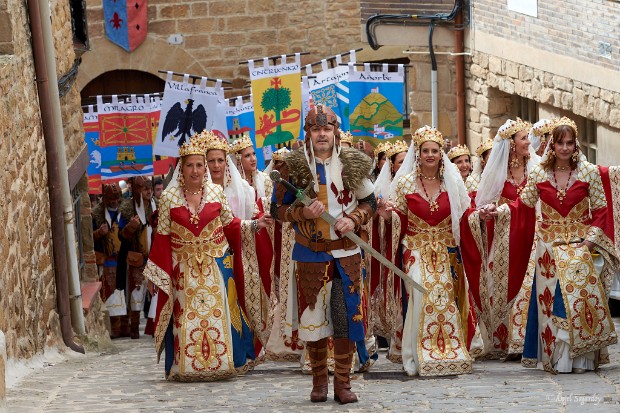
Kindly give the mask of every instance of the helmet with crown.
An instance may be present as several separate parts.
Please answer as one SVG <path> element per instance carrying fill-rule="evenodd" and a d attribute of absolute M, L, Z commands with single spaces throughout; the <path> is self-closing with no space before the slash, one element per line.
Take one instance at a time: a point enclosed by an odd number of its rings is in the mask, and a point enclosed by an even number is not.
<path fill-rule="evenodd" d="M 386 150 L 386 157 L 389 159 L 393 156 L 399 153 L 406 152 L 407 152 L 409 148 L 407 144 L 404 140 L 398 140 L 396 141 L 391 143 L 387 149 Z"/>
<path fill-rule="evenodd" d="M 275 161 L 284 161 L 287 156 L 290 152 L 289 148 L 284 147 L 279 149 L 272 153 L 272 160 Z"/>
<path fill-rule="evenodd" d="M 530 123 L 522 119 L 517 117 L 516 120 L 508 119 L 498 130 L 498 135 L 502 140 L 511 138 L 512 136 L 521 131 L 529 132 L 531 125 Z"/>
<path fill-rule="evenodd" d="M 230 145 L 230 151 L 231 153 L 239 155 L 241 151 L 249 147 L 253 147 L 253 144 L 248 133 L 244 133 L 241 138 L 235 139 Z"/>
<path fill-rule="evenodd" d="M 476 150 L 476 154 L 478 157 L 482 157 L 484 153 L 493 148 L 493 140 L 491 139 L 486 139 L 478 146 Z"/>
<path fill-rule="evenodd" d="M 206 130 L 190 137 L 188 141 L 184 142 L 179 149 L 179 156 L 183 157 L 191 155 L 206 155 L 206 145 L 205 134 Z"/>
<path fill-rule="evenodd" d="M 443 136 L 440 131 L 432 127 L 426 125 L 416 130 L 413 136 L 414 142 L 416 147 L 420 148 L 423 143 L 431 141 L 437 143 L 443 151 L 444 144 L 444 140 Z"/>
<path fill-rule="evenodd" d="M 221 150 L 227 153 L 230 151 L 230 147 L 224 138 L 221 138 L 216 134 L 212 131 L 205 130 L 201 134 L 204 140 L 205 144 L 205 153 L 209 151 L 214 149 Z"/>
<path fill-rule="evenodd" d="M 347 143 L 351 146 L 353 146 L 353 135 L 348 131 L 344 132 L 341 128 L 340 133 L 340 142 L 343 143 L 343 142 Z"/>

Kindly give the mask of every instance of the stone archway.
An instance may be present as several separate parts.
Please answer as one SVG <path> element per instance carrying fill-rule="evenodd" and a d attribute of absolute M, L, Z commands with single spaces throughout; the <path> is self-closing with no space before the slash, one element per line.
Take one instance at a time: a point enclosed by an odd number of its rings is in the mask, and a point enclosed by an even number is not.
<path fill-rule="evenodd" d="M 157 39 L 149 36 L 133 53 L 128 53 L 103 37 L 91 39 L 90 46 L 91 50 L 83 55 L 78 74 L 77 83 L 78 89 L 82 90 L 91 81 L 104 73 L 116 70 L 137 70 L 159 76 L 158 70 L 168 70 L 185 73 L 204 73 L 205 69 L 196 59 L 184 50 L 182 45 L 169 45 L 164 39 Z"/>

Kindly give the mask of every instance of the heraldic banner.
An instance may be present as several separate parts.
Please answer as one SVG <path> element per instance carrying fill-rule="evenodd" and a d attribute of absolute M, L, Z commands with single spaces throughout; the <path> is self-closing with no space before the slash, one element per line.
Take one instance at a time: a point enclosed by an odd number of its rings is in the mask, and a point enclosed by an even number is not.
<path fill-rule="evenodd" d="M 370 64 L 364 64 L 364 70 L 356 71 L 353 63 L 348 64 L 349 72 L 349 83 L 350 131 L 355 138 L 368 141 L 376 146 L 383 139 L 399 138 L 403 136 L 404 86 L 404 66 L 399 64 L 396 72 L 389 72 L 387 63 L 382 65 L 381 71 L 370 71 Z"/>
<path fill-rule="evenodd" d="M 147 35 L 147 0 L 134 0 L 130 1 L 124 0 L 102 0 L 103 7 L 106 37 L 112 42 L 129 52 L 137 48 L 145 39 Z"/>
<path fill-rule="evenodd" d="M 279 145 L 298 138 L 301 127 L 301 112 L 302 108 L 301 89 L 300 55 L 296 54 L 294 63 L 286 63 L 286 55 L 281 56 L 281 64 L 270 67 L 268 58 L 263 58 L 263 67 L 255 68 L 253 60 L 248 61 L 251 83 L 252 94 L 254 98 L 254 112 L 256 128 L 256 148 L 271 145 Z"/>
<path fill-rule="evenodd" d="M 313 78 L 308 78 L 308 84 L 312 105 L 321 104 L 328 106 L 336 113 L 341 129 L 345 131 L 349 131 L 349 68 L 346 66 L 339 66 L 342 61 L 342 55 L 337 55 L 335 59 L 337 66 L 333 68 L 329 68 L 326 60 L 321 61 L 322 71 Z M 355 63 L 355 50 L 350 50 L 350 61 Z M 312 75 L 312 66 L 306 65 L 306 71 L 307 75 Z"/>
<path fill-rule="evenodd" d="M 244 134 L 248 134 L 255 148 L 256 148 L 255 123 L 254 118 L 254 109 L 252 101 L 244 103 L 242 98 L 238 97 L 233 102 L 233 106 L 227 99 L 226 117 L 228 128 L 229 141 L 231 144 L 234 140 L 242 138 Z M 257 168 L 262 171 L 265 167 L 265 161 L 271 159 L 272 150 L 271 146 L 265 146 L 256 150 Z"/>
<path fill-rule="evenodd" d="M 93 110 L 93 105 L 88 105 L 88 112 L 85 112 L 83 116 L 83 122 L 85 134 L 85 142 L 86 142 L 90 159 L 89 165 L 87 169 L 88 181 L 88 194 L 102 194 L 101 173 L 102 158 L 99 143 L 99 132 L 98 113 Z"/>
<path fill-rule="evenodd" d="M 153 141 L 154 146 L 158 130 L 161 111 L 162 101 L 158 95 L 151 98 L 150 109 L 150 118 Z M 168 173 L 171 167 L 174 168 L 176 164 L 176 158 L 172 157 L 162 156 L 153 154 L 153 159 L 154 175 L 164 175 Z"/>
<path fill-rule="evenodd" d="M 168 72 L 164 93 L 157 135 L 154 146 L 154 154 L 175 157 L 179 157 L 179 147 L 193 135 L 206 129 L 212 130 L 223 138 L 227 138 L 225 124 L 221 126 L 224 130 L 218 130 L 216 120 L 218 116 L 218 108 L 219 100 L 223 100 L 223 90 L 219 79 L 214 87 L 206 87 L 207 77 L 202 77 L 200 85 L 189 84 L 189 75 L 185 75 L 183 83 L 172 80 L 172 72 Z"/>
<path fill-rule="evenodd" d="M 150 115 L 150 105 L 148 96 L 143 100 L 147 102 L 120 103 L 114 95 L 111 103 L 103 104 L 101 96 L 97 96 L 97 101 L 100 136 L 100 148 L 102 157 L 101 168 L 101 177 L 102 181 L 116 180 L 136 176 L 153 174 L 152 131 Z"/>

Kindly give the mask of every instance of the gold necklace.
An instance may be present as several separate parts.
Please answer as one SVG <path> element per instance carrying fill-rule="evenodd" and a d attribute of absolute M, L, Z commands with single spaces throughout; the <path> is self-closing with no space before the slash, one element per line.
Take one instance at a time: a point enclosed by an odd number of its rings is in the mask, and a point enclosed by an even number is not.
<path fill-rule="evenodd" d="M 202 193 L 202 187 L 197 191 L 195 192 L 188 190 L 186 186 L 184 184 L 183 189 L 183 190 L 185 194 L 198 195 Z"/>
<path fill-rule="evenodd" d="M 569 166 L 560 166 L 556 165 L 555 168 L 557 170 L 561 171 L 565 171 L 569 169 L 571 167 Z"/>
<path fill-rule="evenodd" d="M 431 214 L 439 209 L 439 206 L 436 199 L 431 200 L 431 199 L 426 190 L 423 180 L 421 180 L 422 188 L 426 197 L 427 198 L 429 203 L 429 207 Z"/>
<path fill-rule="evenodd" d="M 421 177 L 427 180 L 433 180 L 437 179 L 437 176 L 428 177 L 421 173 Z"/>
<path fill-rule="evenodd" d="M 557 189 L 556 195 L 560 202 L 560 204 L 562 204 L 564 199 L 566 196 L 568 188 L 572 174 L 572 169 L 570 169 L 570 170 L 567 182 L 565 187 L 564 188 L 560 188 L 554 170 L 553 175 Z"/>

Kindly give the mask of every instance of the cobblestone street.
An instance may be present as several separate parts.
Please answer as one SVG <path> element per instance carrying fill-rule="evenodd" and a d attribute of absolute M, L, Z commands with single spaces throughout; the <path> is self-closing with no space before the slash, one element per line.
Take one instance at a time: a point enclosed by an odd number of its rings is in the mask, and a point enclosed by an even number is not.
<path fill-rule="evenodd" d="M 165 382 L 162 365 L 156 365 L 151 337 L 142 337 L 138 340 L 122 339 L 114 341 L 115 349 L 106 353 L 85 355 L 69 354 L 66 361 L 47 366 L 23 379 L 14 387 L 7 390 L 7 412 L 14 412 L 300 412 L 318 412 L 339 411 L 358 412 L 403 411 L 542 412 L 620 412 L 620 345 L 610 347 L 611 364 L 604 366 L 596 373 L 557 375 L 522 368 L 518 362 L 483 361 L 474 363 L 474 374 L 434 379 L 407 378 L 400 367 L 385 360 L 385 353 L 380 353 L 380 359 L 371 372 L 364 375 L 357 374 L 351 383 L 361 402 L 343 406 L 334 402 L 330 384 L 330 399 L 325 403 L 313 404 L 308 401 L 311 377 L 301 374 L 296 363 L 265 363 L 246 375 L 229 381 L 210 383 L 183 383 Z M 620 319 L 615 319 L 618 329 Z"/>

